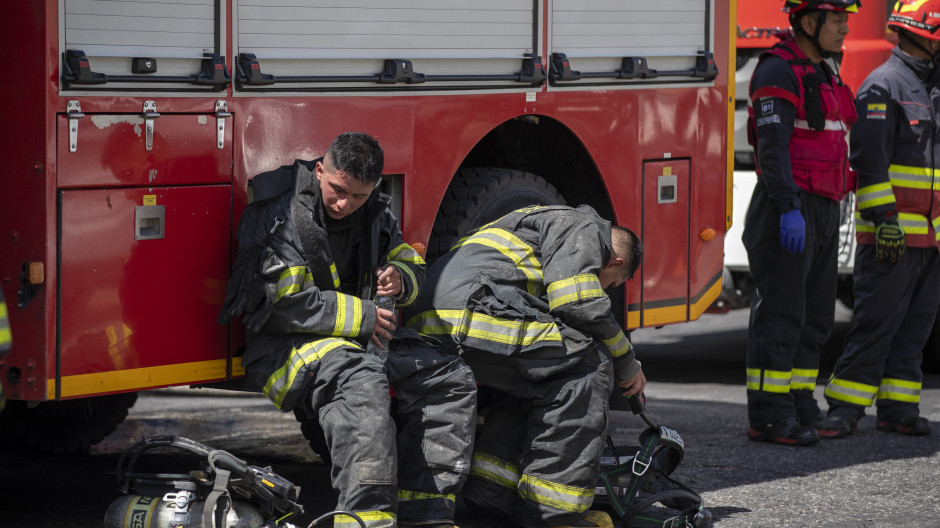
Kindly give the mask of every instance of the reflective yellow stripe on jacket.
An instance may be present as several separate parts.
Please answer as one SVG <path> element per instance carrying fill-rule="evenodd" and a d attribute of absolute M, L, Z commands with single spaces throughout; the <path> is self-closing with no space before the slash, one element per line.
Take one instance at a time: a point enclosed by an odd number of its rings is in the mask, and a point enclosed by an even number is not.
<path fill-rule="evenodd" d="M 897 216 L 899 226 L 904 230 L 905 234 L 912 235 L 919 235 L 923 236 L 928 234 L 928 221 L 925 216 L 916 214 L 899 212 Z M 876 227 L 874 223 L 863 219 L 860 212 L 855 212 L 856 229 L 858 233 L 876 233 Z M 935 219 L 934 223 L 935 227 L 940 222 L 940 219 Z"/>
<path fill-rule="evenodd" d="M 615 358 L 622 356 L 630 352 L 632 346 L 626 336 L 621 330 L 616 335 L 611 338 L 605 339 L 603 341 L 604 345 L 608 348 L 612 356 Z"/>
<path fill-rule="evenodd" d="M 534 296 L 540 296 L 544 293 L 543 276 L 541 263 L 536 259 L 534 249 L 517 236 L 510 232 L 500 228 L 487 228 L 479 231 L 469 237 L 463 239 L 456 244 L 455 248 L 470 244 L 479 244 L 497 250 L 509 259 L 527 278 L 527 291 Z"/>
<path fill-rule="evenodd" d="M 940 189 L 934 181 L 937 171 L 931 168 L 925 167 L 920 167 L 906 166 L 891 164 L 888 169 L 890 181 L 892 187 L 913 189 L 929 191 Z"/>
<path fill-rule="evenodd" d="M 345 347 L 362 348 L 358 345 L 346 340 L 334 338 L 326 338 L 306 343 L 298 348 L 292 349 L 285 364 L 271 374 L 263 387 L 263 391 L 276 406 L 280 409 L 290 389 L 293 385 L 301 368 L 322 359 L 327 353 L 338 348 Z"/>
<path fill-rule="evenodd" d="M 888 169 L 890 182 L 884 182 L 860 187 L 856 193 L 859 212 L 855 215 L 857 233 L 875 233 L 875 224 L 862 218 L 861 212 L 874 207 L 898 203 L 898 193 L 901 193 L 901 205 L 897 206 L 899 223 L 906 234 L 914 236 L 926 236 L 929 232 L 928 227 L 932 224 L 936 235 L 936 239 L 940 241 L 940 233 L 935 232 L 940 225 L 940 217 L 930 218 L 922 214 L 909 211 L 905 205 L 909 202 L 911 194 L 928 194 L 940 191 L 940 171 L 927 167 L 918 167 L 893 164 Z M 930 203 L 929 197 L 925 197 L 923 203 Z"/>
<path fill-rule="evenodd" d="M 362 330 L 363 316 L 363 300 L 353 296 L 337 293 L 336 298 L 337 306 L 336 321 L 332 335 L 351 336 L 358 336 Z"/>
<path fill-rule="evenodd" d="M 421 333 L 433 336 L 449 335 L 455 338 L 457 342 L 463 342 L 465 337 L 502 344 L 526 347 L 542 341 L 562 342 L 562 336 L 555 322 L 547 323 L 535 321 L 520 321 L 476 313 L 469 310 L 429 310 L 416 315 L 409 320 L 406 326 L 417 329 Z"/>
<path fill-rule="evenodd" d="M 555 310 L 560 307 L 568 304 L 606 296 L 599 279 L 597 275 L 589 273 L 587 274 L 582 274 L 550 283 L 547 288 L 547 293 L 550 309 Z"/>
<path fill-rule="evenodd" d="M 866 209 L 877 206 L 896 203 L 896 199 L 894 195 L 891 183 L 885 182 L 863 187 L 860 187 L 856 193 L 856 198 L 859 209 Z"/>
<path fill-rule="evenodd" d="M 275 301 L 276 302 L 288 295 L 297 293 L 310 288 L 314 286 L 312 274 L 307 270 L 306 266 L 295 266 L 287 269 L 280 274 L 277 283 L 277 291 Z M 339 287 L 340 283 L 337 270 L 335 264 L 331 263 L 330 269 L 335 289 Z"/>
<path fill-rule="evenodd" d="M 422 267 L 427 265 L 419 253 L 413 249 L 410 245 L 403 243 L 392 250 L 388 255 L 387 260 L 399 270 L 403 277 L 403 287 L 410 287 L 409 296 L 396 303 L 398 308 L 403 308 L 412 304 L 418 296 L 418 281 L 411 266 Z"/>
<path fill-rule="evenodd" d="M 387 260 L 395 260 L 421 266 L 427 265 L 419 253 L 406 243 L 403 243 L 398 246 L 389 252 Z"/>

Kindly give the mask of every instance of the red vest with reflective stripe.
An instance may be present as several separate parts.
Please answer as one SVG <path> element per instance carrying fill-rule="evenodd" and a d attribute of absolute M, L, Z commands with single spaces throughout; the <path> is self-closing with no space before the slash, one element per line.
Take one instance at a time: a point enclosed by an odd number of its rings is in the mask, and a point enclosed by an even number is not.
<path fill-rule="evenodd" d="M 834 72 L 829 83 L 820 83 L 819 88 L 822 110 L 825 117 L 825 127 L 821 132 L 809 127 L 805 105 L 804 76 L 815 73 L 814 66 L 799 48 L 793 37 L 783 40 L 764 54 L 777 56 L 787 61 L 793 69 L 799 84 L 799 99 L 787 90 L 772 86 L 759 88 L 752 95 L 752 100 L 757 101 L 763 97 L 776 97 L 788 100 L 796 106 L 796 119 L 789 146 L 789 152 L 794 182 L 805 191 L 839 201 L 856 187 L 858 177 L 850 168 L 848 160 L 848 148 L 846 137 L 850 126 L 858 120 L 852 90 L 843 84 Z M 751 119 L 752 134 L 756 137 L 756 123 Z M 753 105 L 748 112 L 754 116 Z"/>

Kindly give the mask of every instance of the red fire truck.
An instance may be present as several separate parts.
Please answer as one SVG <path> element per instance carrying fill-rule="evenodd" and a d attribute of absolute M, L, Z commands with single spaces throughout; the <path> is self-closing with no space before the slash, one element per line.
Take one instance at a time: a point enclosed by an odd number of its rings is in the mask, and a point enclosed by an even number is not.
<path fill-rule="evenodd" d="M 242 326 L 216 324 L 235 248 L 234 229 L 251 193 L 250 178 L 299 158 L 318 158 L 338 133 L 356 129 L 377 136 L 386 153 L 384 192 L 393 195 L 406 240 L 426 244 L 430 261 L 470 228 L 530 203 L 589 203 L 603 215 L 636 230 L 645 241 L 647 255 L 638 280 L 614 295 L 629 329 L 698 319 L 721 290 L 723 239 L 730 218 L 729 197 L 734 2 L 714 0 L 615 1 L 611 0 L 344 0 L 33 0 L 5 5 L 8 80 L 0 89 L 5 101 L 4 188 L 0 198 L 0 284 L 9 302 L 14 350 L 0 361 L 0 378 L 11 401 L 0 418 L 0 436 L 59 451 L 81 450 L 100 440 L 124 418 L 138 391 L 180 385 L 234 384 L 241 376 Z"/>

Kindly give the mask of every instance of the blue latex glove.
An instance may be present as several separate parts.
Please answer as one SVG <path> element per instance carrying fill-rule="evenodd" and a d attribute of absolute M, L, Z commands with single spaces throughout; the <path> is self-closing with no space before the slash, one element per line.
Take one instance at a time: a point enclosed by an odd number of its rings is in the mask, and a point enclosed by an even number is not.
<path fill-rule="evenodd" d="M 799 209 L 795 209 L 781 215 L 780 220 L 780 240 L 781 246 L 791 254 L 795 254 L 803 251 L 805 244 L 805 222 Z"/>

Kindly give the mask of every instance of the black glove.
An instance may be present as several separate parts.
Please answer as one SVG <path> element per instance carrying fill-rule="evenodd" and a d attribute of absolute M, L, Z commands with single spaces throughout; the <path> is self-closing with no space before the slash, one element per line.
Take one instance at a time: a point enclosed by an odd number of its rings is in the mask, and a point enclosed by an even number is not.
<path fill-rule="evenodd" d="M 875 235 L 876 257 L 877 260 L 891 264 L 898 262 L 904 253 L 906 245 L 904 230 L 899 226 L 896 218 L 890 218 L 877 227 Z"/>
<path fill-rule="evenodd" d="M 260 308 L 266 297 L 264 282 L 255 280 L 258 275 L 263 248 L 258 246 L 239 256 L 234 265 L 232 274 L 227 285 L 225 301 L 221 312 L 218 317 L 218 324 L 226 324 L 235 317 L 247 312 L 255 312 Z"/>

